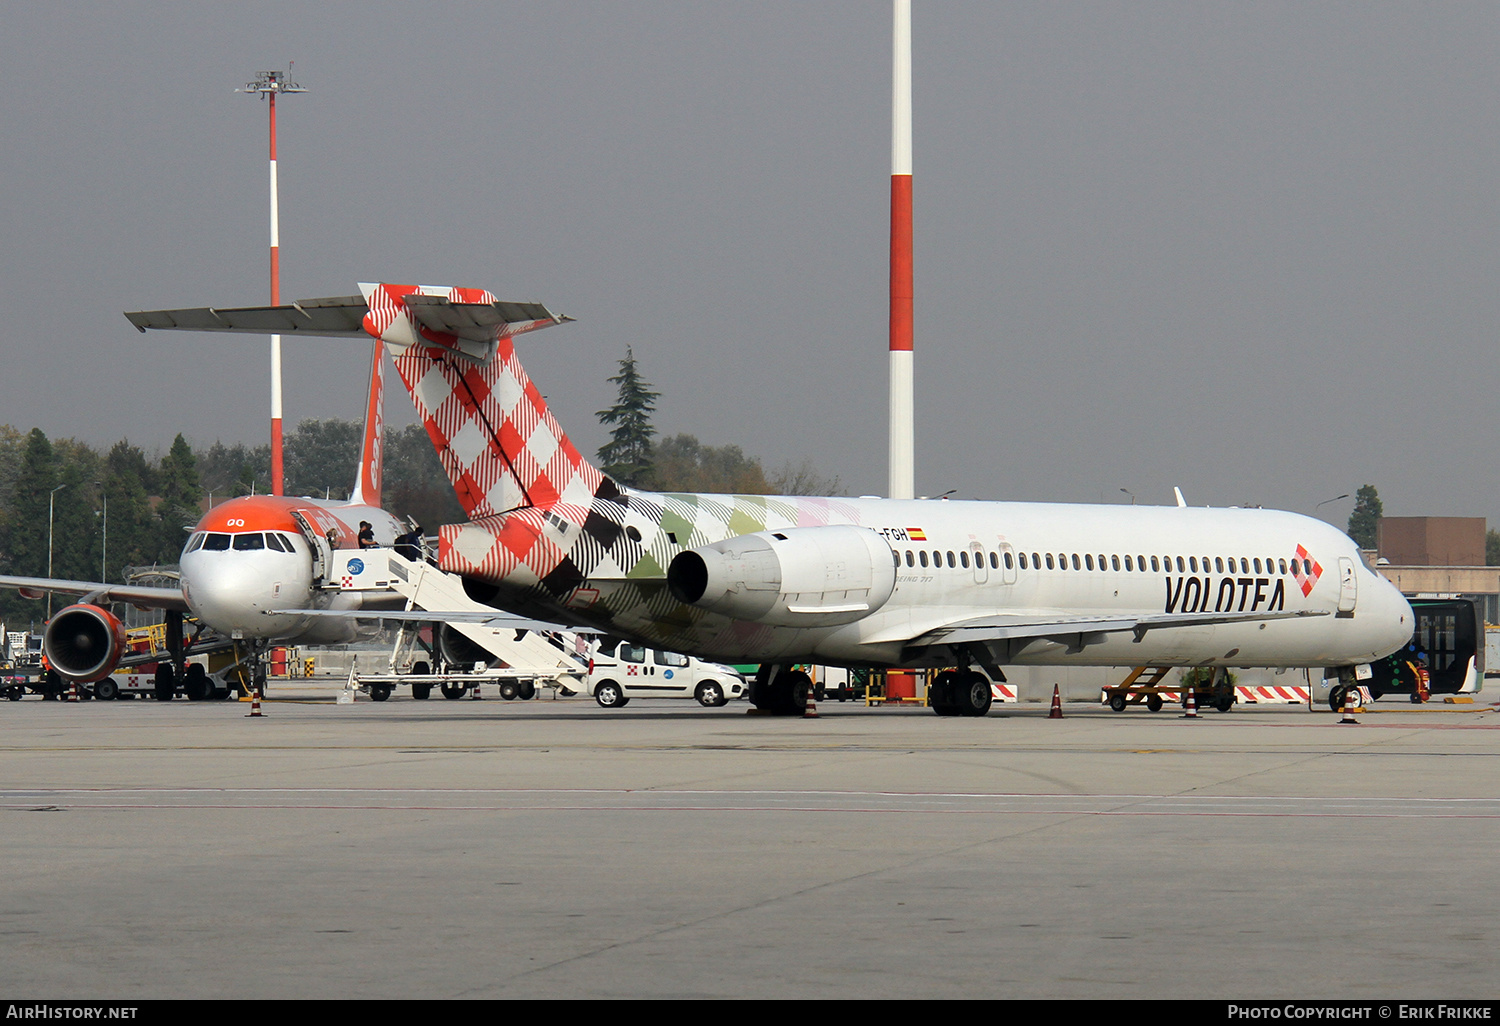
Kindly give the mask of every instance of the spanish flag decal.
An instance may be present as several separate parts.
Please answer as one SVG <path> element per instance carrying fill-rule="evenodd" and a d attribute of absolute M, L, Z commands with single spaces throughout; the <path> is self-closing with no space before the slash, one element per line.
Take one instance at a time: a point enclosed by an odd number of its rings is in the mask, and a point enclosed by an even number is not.
<path fill-rule="evenodd" d="M 907 531 L 909 539 L 915 542 L 924 542 L 927 540 L 924 529 L 918 528 L 908 528 Z"/>

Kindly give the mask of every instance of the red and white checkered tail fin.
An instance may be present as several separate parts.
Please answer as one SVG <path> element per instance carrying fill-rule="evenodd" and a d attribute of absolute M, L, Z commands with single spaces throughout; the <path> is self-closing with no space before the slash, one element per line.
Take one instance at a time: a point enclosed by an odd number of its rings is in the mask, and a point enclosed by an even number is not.
<path fill-rule="evenodd" d="M 373 351 L 371 366 L 359 470 L 351 498 L 352 503 L 380 507 L 381 503 L 383 463 L 384 347 L 378 340 L 372 347 Z"/>
<path fill-rule="evenodd" d="M 472 521 L 522 507 L 548 508 L 567 520 L 582 523 L 600 487 L 613 488 L 567 438 L 514 354 L 514 336 L 568 320 L 537 304 L 500 302 L 483 290 L 382 284 L 361 284 L 369 308 L 364 329 L 385 343 L 467 515 Z"/>

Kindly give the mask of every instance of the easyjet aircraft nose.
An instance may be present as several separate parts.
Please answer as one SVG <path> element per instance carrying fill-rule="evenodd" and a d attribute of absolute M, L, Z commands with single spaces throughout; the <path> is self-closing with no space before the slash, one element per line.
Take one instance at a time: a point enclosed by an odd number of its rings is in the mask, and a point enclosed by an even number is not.
<path fill-rule="evenodd" d="M 301 626 L 301 618 L 292 616 L 265 616 L 265 611 L 278 608 L 305 608 L 311 591 L 311 566 L 305 554 L 299 553 L 289 536 L 282 532 L 256 531 L 233 533 L 202 531 L 191 536 L 180 560 L 184 597 L 194 615 L 218 631 L 238 637 L 272 639 L 293 633 Z"/>

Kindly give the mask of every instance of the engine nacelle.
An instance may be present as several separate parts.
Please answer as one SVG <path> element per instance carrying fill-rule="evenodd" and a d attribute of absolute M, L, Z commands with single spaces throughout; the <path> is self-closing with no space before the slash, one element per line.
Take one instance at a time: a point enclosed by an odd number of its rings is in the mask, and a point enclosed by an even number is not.
<path fill-rule="evenodd" d="M 880 608 L 891 596 L 896 582 L 895 556 L 888 543 L 871 529 L 852 526 L 820 526 L 756 532 L 677 554 L 667 570 L 670 592 L 681 602 L 738 619 L 778 626 L 809 627 L 833 626 L 855 622 Z"/>
<path fill-rule="evenodd" d="M 43 638 L 43 652 L 49 666 L 64 679 L 86 683 L 97 681 L 109 675 L 129 648 L 123 623 L 106 609 L 90 604 L 77 604 L 63 609 L 48 622 Z"/>

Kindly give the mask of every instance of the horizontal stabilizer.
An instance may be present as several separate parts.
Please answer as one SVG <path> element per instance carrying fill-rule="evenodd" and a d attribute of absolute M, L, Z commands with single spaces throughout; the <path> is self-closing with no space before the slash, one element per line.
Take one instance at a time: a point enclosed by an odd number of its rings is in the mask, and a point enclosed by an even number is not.
<path fill-rule="evenodd" d="M 125 316 L 142 333 L 149 329 L 339 337 L 369 337 L 365 318 L 371 312 L 363 295 L 303 300 L 289 305 L 234 308 L 193 308 L 173 310 L 127 312 Z M 475 303 L 453 302 L 448 296 L 413 293 L 402 298 L 411 317 L 424 328 L 468 341 L 489 342 L 506 333 L 506 327 L 531 323 L 562 323 L 573 319 L 552 313 L 544 304 L 500 301 Z"/>

